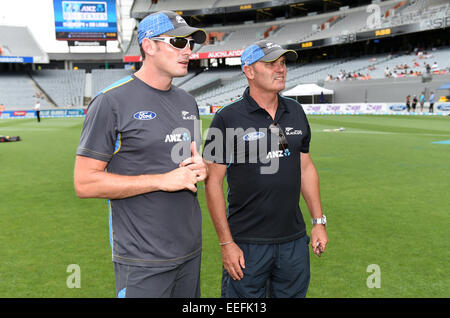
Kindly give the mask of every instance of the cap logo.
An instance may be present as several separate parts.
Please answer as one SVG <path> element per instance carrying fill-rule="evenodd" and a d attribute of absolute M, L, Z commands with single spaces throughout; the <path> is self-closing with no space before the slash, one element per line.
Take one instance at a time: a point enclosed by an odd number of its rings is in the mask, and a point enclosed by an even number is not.
<path fill-rule="evenodd" d="M 282 47 L 279 45 L 274 43 L 268 42 L 267 44 L 267 48 L 270 49 L 274 47 Z"/>
<path fill-rule="evenodd" d="M 144 34 L 144 38 L 151 37 L 153 34 L 154 33 L 153 30 L 147 30 Z"/>
<path fill-rule="evenodd" d="M 186 24 L 186 21 L 180 16 L 176 16 L 176 21 L 180 24 Z"/>

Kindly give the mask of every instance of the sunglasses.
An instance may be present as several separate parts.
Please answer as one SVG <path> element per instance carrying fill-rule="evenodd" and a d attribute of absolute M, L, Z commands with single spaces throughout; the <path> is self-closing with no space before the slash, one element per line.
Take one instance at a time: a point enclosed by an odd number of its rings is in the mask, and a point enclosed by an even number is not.
<path fill-rule="evenodd" d="M 270 132 L 273 134 L 278 136 L 279 138 L 279 150 L 281 150 L 285 151 L 290 148 L 286 137 L 283 131 L 283 128 L 277 123 L 272 123 L 269 127 Z"/>
<path fill-rule="evenodd" d="M 181 50 L 185 49 L 189 42 L 190 51 L 191 50 L 193 50 L 194 46 L 195 43 L 193 39 L 188 39 L 180 37 L 155 37 L 150 39 L 153 40 L 164 42 L 169 44 L 173 47 L 177 49 Z"/>

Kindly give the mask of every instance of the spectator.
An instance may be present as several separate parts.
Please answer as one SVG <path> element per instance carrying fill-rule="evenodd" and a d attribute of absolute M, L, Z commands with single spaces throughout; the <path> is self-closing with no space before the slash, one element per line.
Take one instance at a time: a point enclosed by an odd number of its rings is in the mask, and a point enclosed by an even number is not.
<path fill-rule="evenodd" d="M 0 112 L 5 110 L 5 107 L 3 103 L 0 103 Z"/>
<path fill-rule="evenodd" d="M 414 95 L 413 101 L 412 103 L 412 107 L 414 113 L 415 111 L 418 100 L 416 95 Z"/>
<path fill-rule="evenodd" d="M 433 110 L 433 106 L 435 101 L 435 97 L 434 92 L 431 92 L 430 96 L 429 97 L 429 112 L 431 113 L 435 112 Z"/>
<path fill-rule="evenodd" d="M 386 78 L 391 77 L 392 77 L 392 75 L 390 71 L 389 67 L 386 67 L 385 72 L 386 73 L 384 73 Z"/>
<path fill-rule="evenodd" d="M 435 61 L 431 68 L 432 71 L 434 72 L 439 71 L 439 68 L 437 62 Z"/>
<path fill-rule="evenodd" d="M 419 98 L 420 108 L 420 112 L 423 112 L 423 108 L 426 97 L 425 99 L 425 94 L 422 90 L 422 92 Z"/>
<path fill-rule="evenodd" d="M 40 122 L 40 104 L 39 100 L 37 100 L 35 105 L 34 108 L 36 113 L 37 121 Z"/>

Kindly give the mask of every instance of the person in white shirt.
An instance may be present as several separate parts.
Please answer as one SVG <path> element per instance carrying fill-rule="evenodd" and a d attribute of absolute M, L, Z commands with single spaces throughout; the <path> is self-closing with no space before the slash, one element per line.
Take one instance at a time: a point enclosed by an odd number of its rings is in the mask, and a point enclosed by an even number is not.
<path fill-rule="evenodd" d="M 36 113 L 37 121 L 40 122 L 40 102 L 38 101 L 36 101 L 36 103 L 34 107 Z"/>
<path fill-rule="evenodd" d="M 431 68 L 432 71 L 439 71 L 439 68 L 437 62 L 434 62 L 434 63 Z"/>

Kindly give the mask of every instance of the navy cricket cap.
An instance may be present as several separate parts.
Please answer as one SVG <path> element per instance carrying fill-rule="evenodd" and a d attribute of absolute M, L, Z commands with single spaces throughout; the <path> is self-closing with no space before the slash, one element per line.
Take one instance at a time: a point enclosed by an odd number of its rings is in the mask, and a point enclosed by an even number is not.
<path fill-rule="evenodd" d="M 285 55 L 287 61 L 295 61 L 298 57 L 297 53 L 293 50 L 288 50 L 284 49 L 279 45 L 270 41 L 266 40 L 261 40 L 250 46 L 245 49 L 241 56 L 241 69 L 246 65 L 250 65 L 258 61 L 267 62 L 271 62 L 276 60 L 283 55 Z"/>
<path fill-rule="evenodd" d="M 165 34 L 176 37 L 185 37 L 192 36 L 195 43 L 200 44 L 204 43 L 206 39 L 206 32 L 202 29 L 196 28 L 189 26 L 183 18 L 175 12 L 169 11 L 159 11 L 144 18 L 140 23 L 138 29 L 138 40 L 140 45 L 144 38 L 150 38 Z"/>

